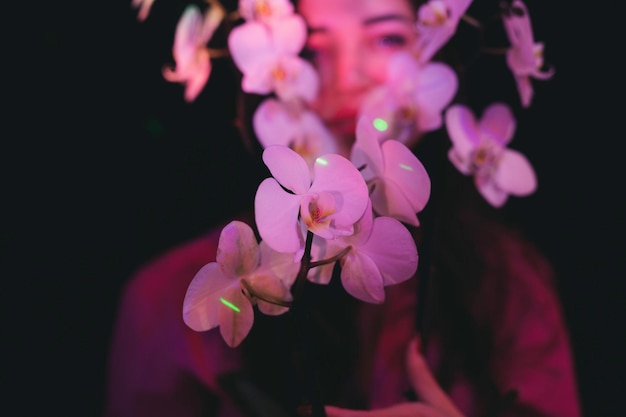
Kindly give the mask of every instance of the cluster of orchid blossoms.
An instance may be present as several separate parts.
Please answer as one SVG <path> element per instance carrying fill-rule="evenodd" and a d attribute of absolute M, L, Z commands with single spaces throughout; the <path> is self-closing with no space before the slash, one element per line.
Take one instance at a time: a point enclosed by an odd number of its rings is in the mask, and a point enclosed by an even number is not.
<path fill-rule="evenodd" d="M 306 23 L 289 0 L 240 0 L 235 19 L 243 21 L 228 33 L 228 53 L 242 74 L 241 87 L 244 92 L 266 96 L 253 115 L 253 128 L 264 150 L 263 159 L 272 176 L 261 182 L 255 195 L 255 222 L 261 239 L 259 243 L 250 225 L 235 220 L 221 230 L 216 260 L 204 266 L 194 277 L 184 298 L 183 315 L 186 325 L 199 332 L 219 327 L 226 344 L 236 348 L 252 329 L 255 305 L 263 314 L 281 315 L 294 305 L 304 280 L 328 285 L 336 262 L 341 266 L 340 279 L 347 293 L 365 302 L 383 303 L 386 287 L 410 279 L 417 270 L 418 252 L 408 226 L 419 227 L 418 213 L 426 206 L 430 195 L 430 177 L 410 148 L 412 139 L 445 126 L 451 141 L 449 160 L 462 173 L 472 177 L 479 192 L 494 207 L 502 207 L 509 195 L 522 196 L 533 193 L 537 184 L 533 168 L 523 154 L 507 148 L 515 132 L 516 121 L 510 108 L 503 102 L 492 103 L 478 120 L 470 108 L 452 102 L 458 90 L 458 76 L 448 64 L 432 60 L 438 51 L 452 38 L 462 20 L 481 25 L 465 14 L 473 0 L 431 0 L 419 7 L 415 26 L 418 36 L 412 52 L 399 52 L 389 60 L 387 82 L 371 91 L 364 101 L 357 118 L 355 142 L 348 155 L 339 155 L 338 141 L 308 106 L 317 95 L 320 80 L 314 66 L 300 56 L 307 38 Z M 229 16 L 216 0 L 209 0 L 205 10 L 189 4 L 176 27 L 173 51 L 176 66 L 163 68 L 165 79 L 185 85 L 185 99 L 191 103 L 202 90 L 211 72 L 211 59 L 217 56 L 207 45 L 221 21 Z M 521 0 L 503 3 L 500 15 L 510 43 L 505 61 L 513 73 L 523 107 L 529 107 L 533 94 L 531 79 L 549 79 L 554 71 L 543 69 L 543 44 L 534 41 L 528 10 Z M 141 21 L 147 17 L 153 0 L 133 0 Z"/>

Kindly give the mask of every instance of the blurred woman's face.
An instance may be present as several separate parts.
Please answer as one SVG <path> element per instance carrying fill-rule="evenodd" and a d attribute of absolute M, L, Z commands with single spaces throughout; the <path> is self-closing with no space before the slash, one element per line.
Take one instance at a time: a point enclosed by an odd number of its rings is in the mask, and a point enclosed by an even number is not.
<path fill-rule="evenodd" d="M 311 53 L 313 63 L 318 70 L 321 82 L 319 95 L 312 106 L 335 136 L 341 140 L 343 146 L 349 146 L 353 140 L 357 112 L 364 97 L 372 88 L 386 82 L 386 64 L 393 53 L 403 50 L 409 50 L 416 37 L 414 26 L 416 15 L 415 11 L 408 0 L 299 0 L 298 11 L 307 22 L 309 29 L 307 48 Z"/>

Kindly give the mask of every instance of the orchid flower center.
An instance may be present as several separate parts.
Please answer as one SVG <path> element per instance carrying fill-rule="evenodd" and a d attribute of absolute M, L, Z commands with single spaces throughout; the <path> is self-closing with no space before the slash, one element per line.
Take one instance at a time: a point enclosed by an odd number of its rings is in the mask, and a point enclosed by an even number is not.
<path fill-rule="evenodd" d="M 489 141 L 483 143 L 472 152 L 470 156 L 470 166 L 471 172 L 475 174 L 479 177 L 486 177 L 491 176 L 492 171 L 496 168 L 499 160 L 499 156 L 498 147 Z"/>
<path fill-rule="evenodd" d="M 281 66 L 277 66 L 272 69 L 271 74 L 271 75 L 275 80 L 279 81 L 283 81 L 287 78 L 287 74 L 283 67 Z"/>
<path fill-rule="evenodd" d="M 300 155 L 306 160 L 311 160 L 318 154 L 319 150 L 319 146 L 314 146 L 315 141 L 307 135 L 299 135 L 290 142 L 289 147 Z"/>
<path fill-rule="evenodd" d="M 396 111 L 396 115 L 397 117 L 399 122 L 403 123 L 407 123 L 411 122 L 415 119 L 416 115 L 416 111 L 414 107 L 410 105 L 406 105 L 401 107 Z"/>
<path fill-rule="evenodd" d="M 422 17 L 421 23 L 426 26 L 440 26 L 446 23 L 450 16 L 450 11 L 444 2 L 435 0 L 428 3 L 428 7 L 430 11 L 426 17 Z"/>
<path fill-rule="evenodd" d="M 254 11 L 255 15 L 259 17 L 268 17 L 272 15 L 272 9 L 266 0 L 255 1 Z"/>
<path fill-rule="evenodd" d="M 303 220 L 308 229 L 315 233 L 316 230 L 328 228 L 331 220 L 330 217 L 335 211 L 335 199 L 330 193 L 324 192 L 317 194 L 311 194 L 304 197 L 301 202 L 300 212 Z"/>

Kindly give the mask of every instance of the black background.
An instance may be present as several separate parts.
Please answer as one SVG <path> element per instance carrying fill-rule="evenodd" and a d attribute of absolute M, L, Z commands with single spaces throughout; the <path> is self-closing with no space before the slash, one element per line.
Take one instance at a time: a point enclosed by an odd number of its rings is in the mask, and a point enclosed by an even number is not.
<path fill-rule="evenodd" d="M 119 292 L 126 279 L 140 265 L 175 244 L 199 235 L 245 201 L 254 191 L 245 179 L 255 162 L 246 157 L 241 143 L 231 141 L 234 101 L 230 93 L 234 80 L 227 63 L 215 63 L 212 79 L 193 105 L 183 102 L 181 86 L 163 81 L 161 67 L 172 60 L 170 47 L 177 20 L 186 3 L 180 0 L 156 0 L 151 16 L 141 24 L 127 1 L 75 4 L 49 2 L 15 14 L 6 42 L 5 117 L 3 164 L 5 223 L 3 259 L 7 260 L 3 305 L 4 351 L 7 409 L 18 408 L 20 416 L 99 416 L 103 402 L 106 359 Z M 586 416 L 620 416 L 624 369 L 624 345 L 618 343 L 623 330 L 623 248 L 623 130 L 619 129 L 624 107 L 622 86 L 617 84 L 617 18 L 617 1 L 586 8 L 557 1 L 527 1 L 536 26 L 536 38 L 546 43 L 546 59 L 558 69 L 554 80 L 535 82 L 536 98 L 530 109 L 518 113 L 519 127 L 513 145 L 527 155 L 537 170 L 541 188 L 531 197 L 509 200 L 506 209 L 519 216 L 527 232 L 552 259 L 560 277 L 560 288 L 573 343 L 584 410 Z"/>

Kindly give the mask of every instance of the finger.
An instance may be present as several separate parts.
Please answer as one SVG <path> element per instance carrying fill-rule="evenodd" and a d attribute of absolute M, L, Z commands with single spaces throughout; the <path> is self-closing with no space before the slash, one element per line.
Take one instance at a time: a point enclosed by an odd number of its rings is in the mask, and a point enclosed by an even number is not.
<path fill-rule="evenodd" d="M 327 417 L 372 417 L 367 411 L 347 409 L 333 406 L 324 406 Z"/>
<path fill-rule="evenodd" d="M 409 403 L 406 403 L 401 403 L 387 408 L 369 411 L 345 409 L 333 406 L 325 406 L 327 417 L 449 417 L 444 415 L 442 411 L 422 403 L 413 402 Z"/>
<path fill-rule="evenodd" d="M 414 336 L 409 343 L 407 350 L 406 359 L 408 374 L 411 384 L 420 401 L 444 411 L 452 417 L 461 417 L 462 415 L 445 391 L 444 392 L 432 374 L 420 350 L 419 336 Z"/>

